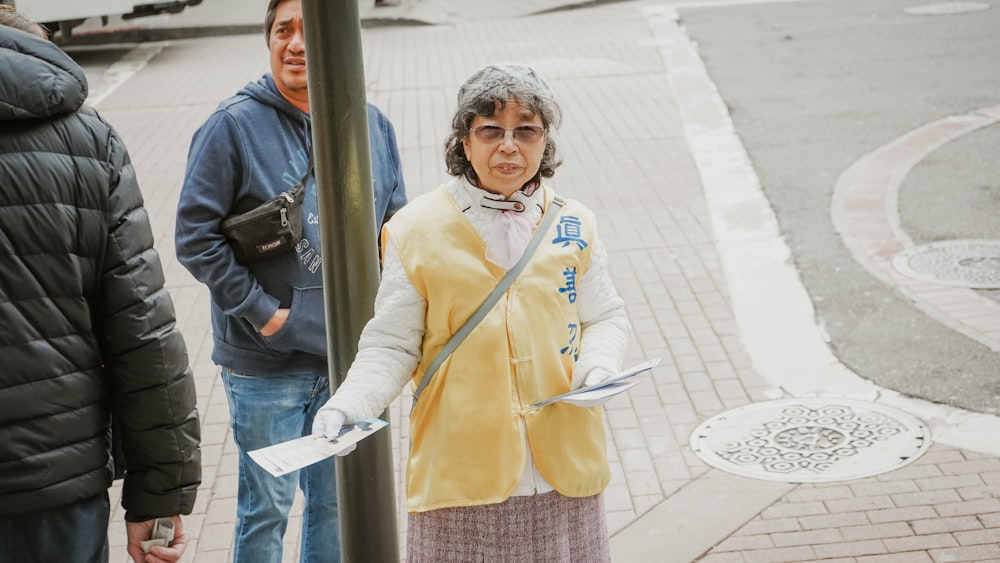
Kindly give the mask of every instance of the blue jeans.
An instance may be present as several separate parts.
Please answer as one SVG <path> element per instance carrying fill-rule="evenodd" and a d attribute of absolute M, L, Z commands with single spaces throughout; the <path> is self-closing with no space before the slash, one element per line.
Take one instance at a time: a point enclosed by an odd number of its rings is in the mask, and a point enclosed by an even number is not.
<path fill-rule="evenodd" d="M 105 493 L 64 507 L 43 511 L 17 515 L 0 517 L 0 562 L 11 562 L 77 561 L 83 563 L 107 563 L 109 559 L 108 536 L 108 524 L 110 513 L 109 496 Z"/>
<path fill-rule="evenodd" d="M 310 434 L 314 416 L 330 396 L 328 376 L 324 373 L 300 373 L 277 376 L 255 376 L 239 374 L 223 367 L 222 376 L 229 403 L 234 439 L 239 451 L 238 503 L 233 563 L 281 563 L 283 539 L 297 484 L 301 487 L 305 498 L 302 526 L 300 563 L 340 562 L 339 524 L 334 460 L 330 458 L 293 473 L 276 478 L 254 462 L 246 452 Z"/>

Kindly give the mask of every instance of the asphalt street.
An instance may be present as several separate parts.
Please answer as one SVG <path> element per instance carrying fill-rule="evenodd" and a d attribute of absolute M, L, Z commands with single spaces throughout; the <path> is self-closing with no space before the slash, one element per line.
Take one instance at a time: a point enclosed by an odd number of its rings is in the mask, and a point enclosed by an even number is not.
<path fill-rule="evenodd" d="M 1000 54 L 1000 9 L 944 16 L 909 15 L 904 8 L 920 4 L 919 0 L 842 0 L 834 2 L 763 3 L 743 6 L 680 9 L 684 27 L 699 46 L 700 54 L 726 103 L 781 228 L 835 355 L 855 372 L 881 386 L 924 399 L 986 413 L 1000 414 L 1000 357 L 998 351 L 958 333 L 913 305 L 914 301 L 872 275 L 854 260 L 834 227 L 830 211 L 836 180 L 852 163 L 898 137 L 926 123 L 996 105 L 1000 84 L 996 63 Z M 995 158 L 1000 127 L 991 126 L 958 139 L 919 162 L 901 184 L 898 213 L 903 230 L 916 243 L 955 239 L 1000 239 L 1000 171 Z M 998 290 L 979 290 L 980 295 L 997 300 Z"/>

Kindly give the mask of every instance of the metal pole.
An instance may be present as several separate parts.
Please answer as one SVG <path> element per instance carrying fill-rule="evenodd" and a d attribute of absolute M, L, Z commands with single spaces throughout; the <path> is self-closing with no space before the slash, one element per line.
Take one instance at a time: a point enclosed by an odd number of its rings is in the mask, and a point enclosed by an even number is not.
<path fill-rule="evenodd" d="M 342 381 L 356 353 L 360 332 L 372 315 L 379 275 L 360 22 L 358 0 L 302 0 L 321 240 L 329 365 L 331 388 L 335 389 Z M 387 427 L 360 443 L 354 453 L 336 460 L 342 561 L 347 562 L 399 562 L 399 553 L 391 435 Z"/>

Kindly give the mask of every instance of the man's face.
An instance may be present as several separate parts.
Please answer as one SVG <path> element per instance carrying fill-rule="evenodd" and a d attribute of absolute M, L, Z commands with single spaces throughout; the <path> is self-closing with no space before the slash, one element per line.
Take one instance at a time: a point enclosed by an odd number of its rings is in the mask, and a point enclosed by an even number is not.
<path fill-rule="evenodd" d="M 303 101 L 308 102 L 304 33 L 302 22 L 301 0 L 285 0 L 278 5 L 269 40 L 270 64 L 277 88 L 290 102 Z"/>

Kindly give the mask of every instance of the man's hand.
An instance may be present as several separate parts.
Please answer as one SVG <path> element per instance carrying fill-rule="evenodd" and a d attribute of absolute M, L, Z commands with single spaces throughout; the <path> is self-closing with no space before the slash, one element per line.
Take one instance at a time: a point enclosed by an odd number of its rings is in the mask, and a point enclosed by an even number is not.
<path fill-rule="evenodd" d="M 284 325 L 287 320 L 290 310 L 287 308 L 279 308 L 267 323 L 260 331 L 260 335 L 267 337 L 271 336 L 279 331 Z"/>
<path fill-rule="evenodd" d="M 152 546 L 147 554 L 143 552 L 141 542 L 150 539 L 155 519 L 142 522 L 126 522 L 127 542 L 127 552 L 134 563 L 158 563 L 175 562 L 180 560 L 188 542 L 180 515 L 171 517 L 174 527 L 174 539 L 168 547 L 158 546 Z"/>

